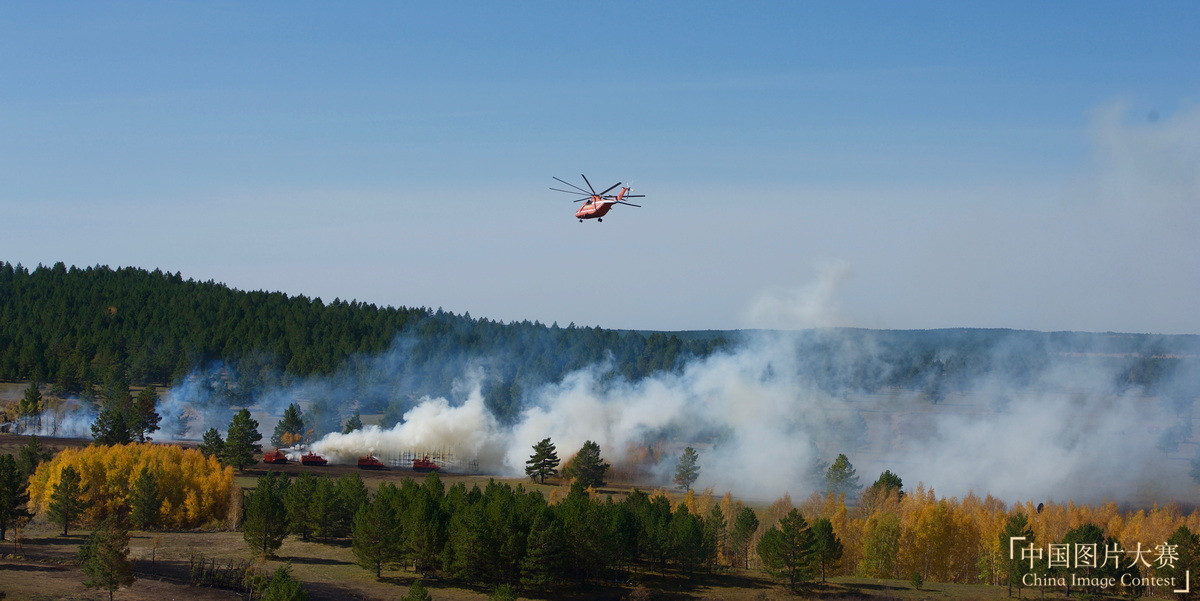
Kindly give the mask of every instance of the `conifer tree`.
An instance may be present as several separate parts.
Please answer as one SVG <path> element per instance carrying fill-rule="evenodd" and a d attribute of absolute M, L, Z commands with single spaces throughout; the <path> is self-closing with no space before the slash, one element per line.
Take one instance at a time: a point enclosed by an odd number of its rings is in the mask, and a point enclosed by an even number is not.
<path fill-rule="evenodd" d="M 19 469 L 16 462 L 10 454 L 0 455 L 0 541 L 4 540 L 8 530 L 17 526 L 24 520 L 32 516 L 27 507 L 29 499 L 26 486 L 27 478 Z"/>
<path fill-rule="evenodd" d="M 130 518 L 135 526 L 142 530 L 157 529 L 161 523 L 161 510 L 163 497 L 159 488 L 157 475 L 147 467 L 143 467 L 133 484 L 130 493 L 129 501 L 131 512 Z"/>
<path fill-rule="evenodd" d="M 1191 531 L 1186 524 L 1178 527 L 1171 535 L 1166 542 L 1167 545 L 1174 545 L 1176 560 L 1171 564 L 1160 567 L 1156 570 L 1162 577 L 1175 578 L 1176 583 L 1183 583 L 1190 572 L 1195 572 L 1200 576 L 1200 537 Z M 1185 599 L 1195 598 L 1196 595 L 1190 591 L 1180 596 Z"/>
<path fill-rule="evenodd" d="M 517 601 L 516 591 L 508 584 L 501 584 L 494 589 L 492 593 L 488 595 L 488 601 Z"/>
<path fill-rule="evenodd" d="M 298 441 L 304 436 L 305 426 L 302 415 L 302 411 L 297 403 L 292 403 L 285 410 L 280 420 L 275 427 L 271 439 L 271 444 L 276 447 L 290 446 Z"/>
<path fill-rule="evenodd" d="M 301 583 L 294 578 L 291 573 L 291 563 L 279 566 L 271 578 L 263 593 L 260 601 L 308 601 L 308 596 Z"/>
<path fill-rule="evenodd" d="M 705 546 L 705 552 L 709 562 L 709 572 L 718 564 L 721 555 L 726 546 L 728 538 L 725 517 L 720 504 L 714 504 L 704 522 Z"/>
<path fill-rule="evenodd" d="M 593 441 L 587 440 L 583 445 L 570 464 L 564 471 L 569 477 L 574 477 L 585 489 L 605 485 L 605 473 L 612 466 L 602 460 L 600 446 Z"/>
<path fill-rule="evenodd" d="M 812 535 L 812 546 L 813 556 L 820 569 L 822 582 L 826 581 L 827 572 L 834 568 L 843 555 L 843 545 L 834 532 L 831 521 L 827 518 L 819 518 L 813 524 L 811 529 Z"/>
<path fill-rule="evenodd" d="M 278 473 L 258 478 L 255 489 L 246 495 L 245 506 L 245 518 L 242 526 L 244 538 L 250 549 L 257 556 L 270 558 L 281 545 L 288 531 L 287 515 L 283 500 L 288 482 L 286 476 Z"/>
<path fill-rule="evenodd" d="M 809 526 L 798 510 L 792 509 L 777 525 L 770 528 L 763 534 L 757 547 L 757 551 L 767 571 L 774 576 L 785 579 L 793 591 L 797 590 L 798 586 L 811 578 L 812 568 L 812 538 Z"/>
<path fill-rule="evenodd" d="M 326 540 L 336 535 L 338 519 L 338 514 L 342 506 L 338 493 L 336 483 L 332 478 L 323 476 L 315 479 L 313 488 L 310 494 L 309 502 L 312 519 L 311 523 L 314 536 L 322 540 Z"/>
<path fill-rule="evenodd" d="M 21 419 L 25 428 L 30 428 L 30 422 L 38 420 L 43 409 L 43 398 L 40 392 L 39 383 L 35 380 L 30 382 L 24 393 L 23 398 L 18 402 L 17 411 L 18 415 Z M 36 424 L 31 427 L 36 428 L 41 424 Z"/>
<path fill-rule="evenodd" d="M 359 412 L 357 410 L 351 417 L 347 419 L 342 432 L 346 434 L 363 428 L 363 424 Z"/>
<path fill-rule="evenodd" d="M 547 508 L 535 517 L 529 532 L 526 545 L 526 554 L 520 564 L 520 585 L 523 590 L 544 593 L 550 591 L 561 581 L 565 568 L 565 542 L 562 523 L 554 517 L 554 513 Z"/>
<path fill-rule="evenodd" d="M 162 417 L 156 410 L 159 397 L 155 387 L 151 384 L 139 392 L 133 403 L 133 416 L 131 420 L 131 432 L 136 439 L 141 442 L 151 440 L 150 434 L 158 430 Z"/>
<path fill-rule="evenodd" d="M 94 443 L 98 445 L 112 445 L 127 444 L 133 441 L 132 432 L 129 421 L 129 415 L 126 407 L 117 406 L 114 402 L 109 401 L 104 404 L 91 428 Z"/>
<path fill-rule="evenodd" d="M 399 517 L 396 508 L 399 492 L 393 484 L 385 482 L 381 485 L 374 498 L 361 506 L 355 515 L 352 534 L 352 549 L 359 565 L 366 569 L 374 571 L 377 579 L 381 577 L 382 569 L 387 566 L 397 564 L 403 559 L 403 534 Z"/>
<path fill-rule="evenodd" d="M 403 597 L 402 601 L 432 601 L 432 597 L 426 588 L 420 580 L 416 580 L 410 587 L 405 597 Z"/>
<path fill-rule="evenodd" d="M 310 473 L 303 473 L 291 481 L 284 495 L 284 503 L 286 510 L 290 533 L 299 535 L 301 539 L 307 541 L 314 531 L 318 520 L 317 514 L 319 510 L 313 502 L 318 478 Z"/>
<path fill-rule="evenodd" d="M 27 477 L 32 476 L 41 463 L 50 459 L 53 455 L 43 447 L 37 435 L 31 435 L 27 443 L 20 448 L 17 464 L 19 470 Z"/>
<path fill-rule="evenodd" d="M 1028 522 L 1028 518 L 1020 511 L 1008 518 L 999 536 L 1000 548 L 1005 559 L 1009 597 L 1012 593 L 1012 588 L 1014 584 L 1018 587 L 1018 592 L 1024 585 L 1022 579 L 1030 570 L 1029 563 L 1021 560 L 1020 548 L 1033 544 L 1035 538 L 1034 533 Z"/>
<path fill-rule="evenodd" d="M 748 563 L 749 543 L 759 526 L 759 521 L 753 509 L 748 507 L 743 507 L 736 515 L 733 529 L 730 535 L 730 544 L 735 566 L 746 567 Z"/>
<path fill-rule="evenodd" d="M 351 535 L 354 517 L 360 507 L 370 499 L 370 492 L 358 472 L 340 476 L 336 481 L 335 488 L 336 498 L 331 535 L 337 537 L 347 537 Z"/>
<path fill-rule="evenodd" d="M 835 494 L 841 494 L 849 498 L 859 491 L 860 486 L 858 477 L 855 469 L 845 454 L 839 454 L 832 464 L 827 469 L 825 475 L 826 490 Z"/>
<path fill-rule="evenodd" d="M 51 495 L 47 512 L 50 520 L 63 526 L 63 536 L 69 535 L 69 526 L 78 519 L 91 504 L 84 499 L 84 491 L 81 485 L 81 475 L 71 466 L 66 466 L 61 470 L 60 478 Z"/>
<path fill-rule="evenodd" d="M 243 470 L 248 466 L 257 462 L 255 455 L 261 452 L 261 445 L 257 443 L 262 439 L 262 435 L 258 432 L 258 422 L 252 418 L 248 409 L 243 408 L 235 414 L 231 421 L 221 455 L 222 462 L 239 470 Z"/>
<path fill-rule="evenodd" d="M 201 453 L 207 457 L 216 457 L 220 459 L 224 451 L 225 443 L 216 428 L 210 428 L 204 435 L 198 449 Z"/>
<path fill-rule="evenodd" d="M 89 588 L 99 588 L 107 591 L 111 601 L 116 590 L 122 586 L 131 586 L 135 580 L 132 561 L 129 557 L 129 534 L 128 529 L 117 516 L 109 516 L 80 548 L 78 558 L 81 569 L 88 578 L 83 584 Z"/>
<path fill-rule="evenodd" d="M 546 478 L 559 475 L 557 468 L 560 462 L 556 452 L 556 448 L 549 437 L 533 445 L 534 452 L 526 463 L 526 474 L 533 480 L 539 483 L 544 483 Z"/>
<path fill-rule="evenodd" d="M 698 454 L 694 448 L 689 446 L 685 448 L 683 453 L 677 463 L 674 481 L 683 490 L 691 490 L 691 487 L 698 477 L 700 470 L 698 463 Z"/>

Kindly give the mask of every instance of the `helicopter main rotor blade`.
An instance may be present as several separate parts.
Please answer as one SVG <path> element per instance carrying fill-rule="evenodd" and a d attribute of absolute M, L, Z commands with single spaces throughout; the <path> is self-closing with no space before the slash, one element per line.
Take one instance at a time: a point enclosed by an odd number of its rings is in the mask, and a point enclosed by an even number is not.
<path fill-rule="evenodd" d="M 645 195 L 637 195 L 627 194 L 622 198 L 645 197 Z"/>
<path fill-rule="evenodd" d="M 618 203 L 641 208 L 641 205 L 638 205 L 631 203 L 623 201 L 615 201 Z"/>
<path fill-rule="evenodd" d="M 606 194 L 613 189 L 621 185 L 621 182 L 617 182 L 617 183 L 600 193 L 601 197 L 602 196 Z"/>
<path fill-rule="evenodd" d="M 584 180 L 590 190 L 592 195 L 597 195 L 594 189 L 594 188 L 587 179 L 585 175 L 581 173 L 581 176 Z"/>
<path fill-rule="evenodd" d="M 559 178 L 551 176 L 556 180 L 573 188 L 584 194 L 592 194 L 587 191 L 577 186 Z"/>
<path fill-rule="evenodd" d="M 564 190 L 552 187 L 548 189 L 550 189 L 556 191 L 572 194 L 588 194 L 585 192 L 567 190 Z"/>

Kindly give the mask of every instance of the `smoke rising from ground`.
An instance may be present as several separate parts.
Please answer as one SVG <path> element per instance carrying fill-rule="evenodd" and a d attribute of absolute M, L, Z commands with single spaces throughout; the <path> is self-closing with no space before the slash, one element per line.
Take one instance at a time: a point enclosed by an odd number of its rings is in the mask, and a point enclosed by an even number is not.
<path fill-rule="evenodd" d="M 521 477 L 534 443 L 549 436 L 565 461 L 589 439 L 600 444 L 604 458 L 627 473 L 640 468 L 644 486 L 669 485 L 678 454 L 686 444 L 699 449 L 701 472 L 696 486 L 767 501 L 788 492 L 796 499 L 822 489 L 822 472 L 839 452 L 849 455 L 865 486 L 886 468 L 898 473 L 910 488 L 920 482 L 944 495 L 991 494 L 1007 500 L 1047 500 L 1163 502 L 1188 498 L 1195 486 L 1187 474 L 1194 448 L 1191 421 L 1196 392 L 1196 355 L 1165 359 L 1172 367 L 1147 384 L 1125 381 L 1156 353 L 1154 344 L 1135 353 L 1102 337 L 972 331 L 925 334 L 836 329 L 789 333 L 755 333 L 713 355 L 636 382 L 625 381 L 604 361 L 523 394 L 523 408 L 513 425 L 502 424 L 488 410 L 481 391 L 487 378 L 481 370 L 469 369 L 452 395 L 417 399 L 394 428 L 371 426 L 349 434 L 331 433 L 312 444 L 313 450 L 340 464 L 370 453 L 381 457 L 434 452 L 456 457 L 458 469 L 468 465 L 489 473 Z M 291 400 L 338 387 L 336 376 L 265 390 L 255 414 L 277 413 Z M 260 417 L 260 431 L 268 436 L 274 423 Z M 177 389 L 168 396 L 186 403 L 186 391 Z M 924 365 L 918 377 L 909 376 L 915 365 Z M 937 334 L 950 341 L 925 340 Z"/>

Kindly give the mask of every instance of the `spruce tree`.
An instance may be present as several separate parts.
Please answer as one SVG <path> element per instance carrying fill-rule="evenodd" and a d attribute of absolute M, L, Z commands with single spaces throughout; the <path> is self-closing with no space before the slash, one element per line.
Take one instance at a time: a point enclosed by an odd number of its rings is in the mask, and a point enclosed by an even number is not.
<path fill-rule="evenodd" d="M 275 427 L 271 439 L 271 444 L 276 447 L 292 446 L 302 439 L 305 431 L 305 426 L 299 404 L 292 403 L 285 410 L 280 420 Z"/>
<path fill-rule="evenodd" d="M 1018 512 L 1008 518 L 999 536 L 999 545 L 1005 561 L 1009 596 L 1011 596 L 1013 584 L 1018 586 L 1018 595 L 1020 590 L 1024 585 L 1023 576 L 1031 571 L 1029 563 L 1021 560 L 1020 548 L 1034 544 L 1035 536 L 1033 531 L 1028 523 L 1028 519 L 1023 512 Z"/>
<path fill-rule="evenodd" d="M 762 536 L 757 547 L 757 551 L 763 563 L 764 568 L 773 576 L 786 580 L 793 591 L 811 578 L 813 559 L 812 538 L 809 526 L 798 510 L 793 509 L 780 520 L 779 524 L 768 529 Z"/>
<path fill-rule="evenodd" d="M 234 415 L 229 426 L 221 456 L 222 462 L 241 470 L 257 462 L 255 455 L 261 452 L 261 445 L 257 443 L 262 439 L 262 435 L 258 432 L 258 422 L 252 418 L 248 409 L 243 408 Z"/>
<path fill-rule="evenodd" d="M 432 597 L 420 580 L 417 580 L 410 586 L 406 596 L 402 598 L 402 601 L 432 601 Z"/>
<path fill-rule="evenodd" d="M 143 467 L 132 486 L 129 499 L 131 511 L 131 520 L 136 527 L 142 530 L 149 530 L 159 528 L 161 521 L 161 510 L 163 498 L 156 474 L 147 467 Z"/>
<path fill-rule="evenodd" d="M 224 450 L 225 443 L 216 428 L 210 428 L 204 435 L 198 449 L 204 456 L 221 458 Z"/>
<path fill-rule="evenodd" d="M 284 495 L 284 501 L 290 533 L 298 535 L 307 542 L 314 531 L 317 520 L 317 510 L 313 502 L 313 498 L 318 478 L 310 473 L 302 473 L 290 482 Z"/>
<path fill-rule="evenodd" d="M 81 484 L 81 475 L 71 466 L 67 466 L 62 469 L 58 484 L 54 487 L 47 510 L 49 519 L 55 523 L 62 525 L 64 536 L 68 535 L 70 525 L 77 520 L 91 504 L 84 497 L 84 490 Z"/>
<path fill-rule="evenodd" d="M 37 435 L 31 435 L 27 443 L 20 448 L 17 464 L 18 468 L 27 478 L 33 475 L 39 465 L 43 462 L 48 460 L 53 456 L 41 444 L 40 440 Z"/>
<path fill-rule="evenodd" d="M 149 435 L 158 430 L 162 417 L 156 410 L 159 398 L 156 388 L 152 384 L 139 392 L 133 403 L 133 413 L 131 429 L 133 436 L 139 441 L 144 442 L 151 439 Z"/>
<path fill-rule="evenodd" d="M 19 402 L 17 408 L 17 412 L 23 423 L 24 429 L 30 429 L 31 425 L 30 422 L 40 421 L 40 415 L 43 409 L 43 400 L 37 380 L 30 382 L 24 393 L 23 398 Z M 37 429 L 41 424 L 33 424 L 32 428 Z"/>
<path fill-rule="evenodd" d="M 363 428 L 363 424 L 359 412 L 357 410 L 346 422 L 343 429 L 343 434 L 347 434 Z"/>
<path fill-rule="evenodd" d="M 746 567 L 748 563 L 749 544 L 752 537 L 759 527 L 759 521 L 753 509 L 749 507 L 743 507 L 735 517 L 733 530 L 730 535 L 730 544 L 735 566 Z"/>
<path fill-rule="evenodd" d="M 260 601 L 308 601 L 308 596 L 301 583 L 293 578 L 291 574 L 291 564 L 286 564 L 278 567 L 265 589 Z"/>
<path fill-rule="evenodd" d="M 340 476 L 336 481 L 335 488 L 336 497 L 331 536 L 346 537 L 350 536 L 353 525 L 354 518 L 359 508 L 370 499 L 370 491 L 358 473 L 351 473 Z"/>
<path fill-rule="evenodd" d="M 112 402 L 106 402 L 101 409 L 91 427 L 94 445 L 112 445 L 127 444 L 133 441 L 132 432 L 129 421 L 129 415 L 126 407 L 117 406 Z"/>
<path fill-rule="evenodd" d="M 839 454 L 826 471 L 825 480 L 827 492 L 844 495 L 849 498 L 859 490 L 860 486 L 856 470 L 850 462 L 845 454 Z"/>
<path fill-rule="evenodd" d="M 811 529 L 813 557 L 819 566 L 822 582 L 826 581 L 827 572 L 833 569 L 841 558 L 843 553 L 843 546 L 834 532 L 831 521 L 827 518 L 820 518 L 814 522 Z"/>
<path fill-rule="evenodd" d="M 698 463 L 698 454 L 695 449 L 689 446 L 685 448 L 677 464 L 674 480 L 679 487 L 684 490 L 690 490 L 692 485 L 698 477 L 700 470 Z"/>
<path fill-rule="evenodd" d="M 385 482 L 381 485 L 374 498 L 361 506 L 355 514 L 352 535 L 352 549 L 358 563 L 363 568 L 374 571 L 377 579 L 382 577 L 382 568 L 400 563 L 403 556 L 403 534 L 400 520 L 395 507 L 399 493 L 393 484 Z"/>
<path fill-rule="evenodd" d="M 1180 525 L 1167 540 L 1165 544 L 1174 546 L 1176 559 L 1173 563 L 1156 568 L 1156 573 L 1166 578 L 1175 578 L 1177 583 L 1184 583 L 1190 572 L 1196 572 L 1200 576 L 1200 538 L 1185 525 Z M 1194 598 L 1195 594 L 1190 593 L 1180 596 L 1183 598 Z"/>
<path fill-rule="evenodd" d="M 545 438 L 533 446 L 534 453 L 526 463 L 526 473 L 532 480 L 544 484 L 546 478 L 559 475 L 557 468 L 560 463 L 555 447 L 550 438 Z"/>
<path fill-rule="evenodd" d="M 602 460 L 600 446 L 593 441 L 587 440 L 572 461 L 570 466 L 565 471 L 585 488 L 602 486 L 606 483 L 604 479 L 605 473 L 611 466 Z"/>
<path fill-rule="evenodd" d="M 558 586 L 564 576 L 566 552 L 563 525 L 554 515 L 552 511 L 547 508 L 535 517 L 529 532 L 526 545 L 526 554 L 520 565 L 520 585 L 523 590 L 545 593 Z"/>
<path fill-rule="evenodd" d="M 0 455 L 0 541 L 4 540 L 8 530 L 17 526 L 24 520 L 33 516 L 28 510 L 29 497 L 27 491 L 28 480 L 26 475 L 21 472 L 12 456 L 8 454 Z"/>
<path fill-rule="evenodd" d="M 129 534 L 128 529 L 117 516 L 109 516 L 80 548 L 78 558 L 81 569 L 88 578 L 83 584 L 89 588 L 99 588 L 107 591 L 111 601 L 115 590 L 122 586 L 131 586 L 135 580 L 132 561 L 129 557 Z"/>
<path fill-rule="evenodd" d="M 287 515 L 283 499 L 285 495 L 288 481 L 286 475 L 276 473 L 258 478 L 254 490 L 246 494 L 245 505 L 245 517 L 242 527 L 244 539 L 255 556 L 271 558 L 281 545 L 288 531 Z"/>

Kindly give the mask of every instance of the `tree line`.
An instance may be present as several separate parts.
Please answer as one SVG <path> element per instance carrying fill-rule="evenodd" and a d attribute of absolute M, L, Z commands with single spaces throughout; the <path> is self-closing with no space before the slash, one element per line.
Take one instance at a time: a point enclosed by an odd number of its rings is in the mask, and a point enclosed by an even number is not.
<path fill-rule="evenodd" d="M 399 394 L 414 398 L 426 395 L 445 396 L 470 363 L 488 370 L 487 401 L 501 420 L 515 418 L 524 391 L 606 358 L 612 358 L 616 375 L 635 381 L 657 371 L 677 369 L 687 358 L 707 355 L 725 342 L 716 336 L 680 338 L 670 334 L 629 332 L 524 321 L 507 323 L 423 308 L 389 307 L 338 299 L 327 303 L 318 298 L 263 291 L 239 291 L 213 281 L 199 282 L 174 273 L 133 268 L 42 266 L 32 269 L 0 261 L 0 381 L 33 380 L 50 384 L 55 395 L 97 396 L 107 380 L 121 380 L 135 385 L 176 383 L 201 368 L 217 365 L 230 405 L 243 405 L 252 391 L 309 376 L 340 374 L 357 389 L 352 392 L 372 409 L 382 409 Z M 401 344 L 402 348 L 385 370 L 373 359 Z"/>

